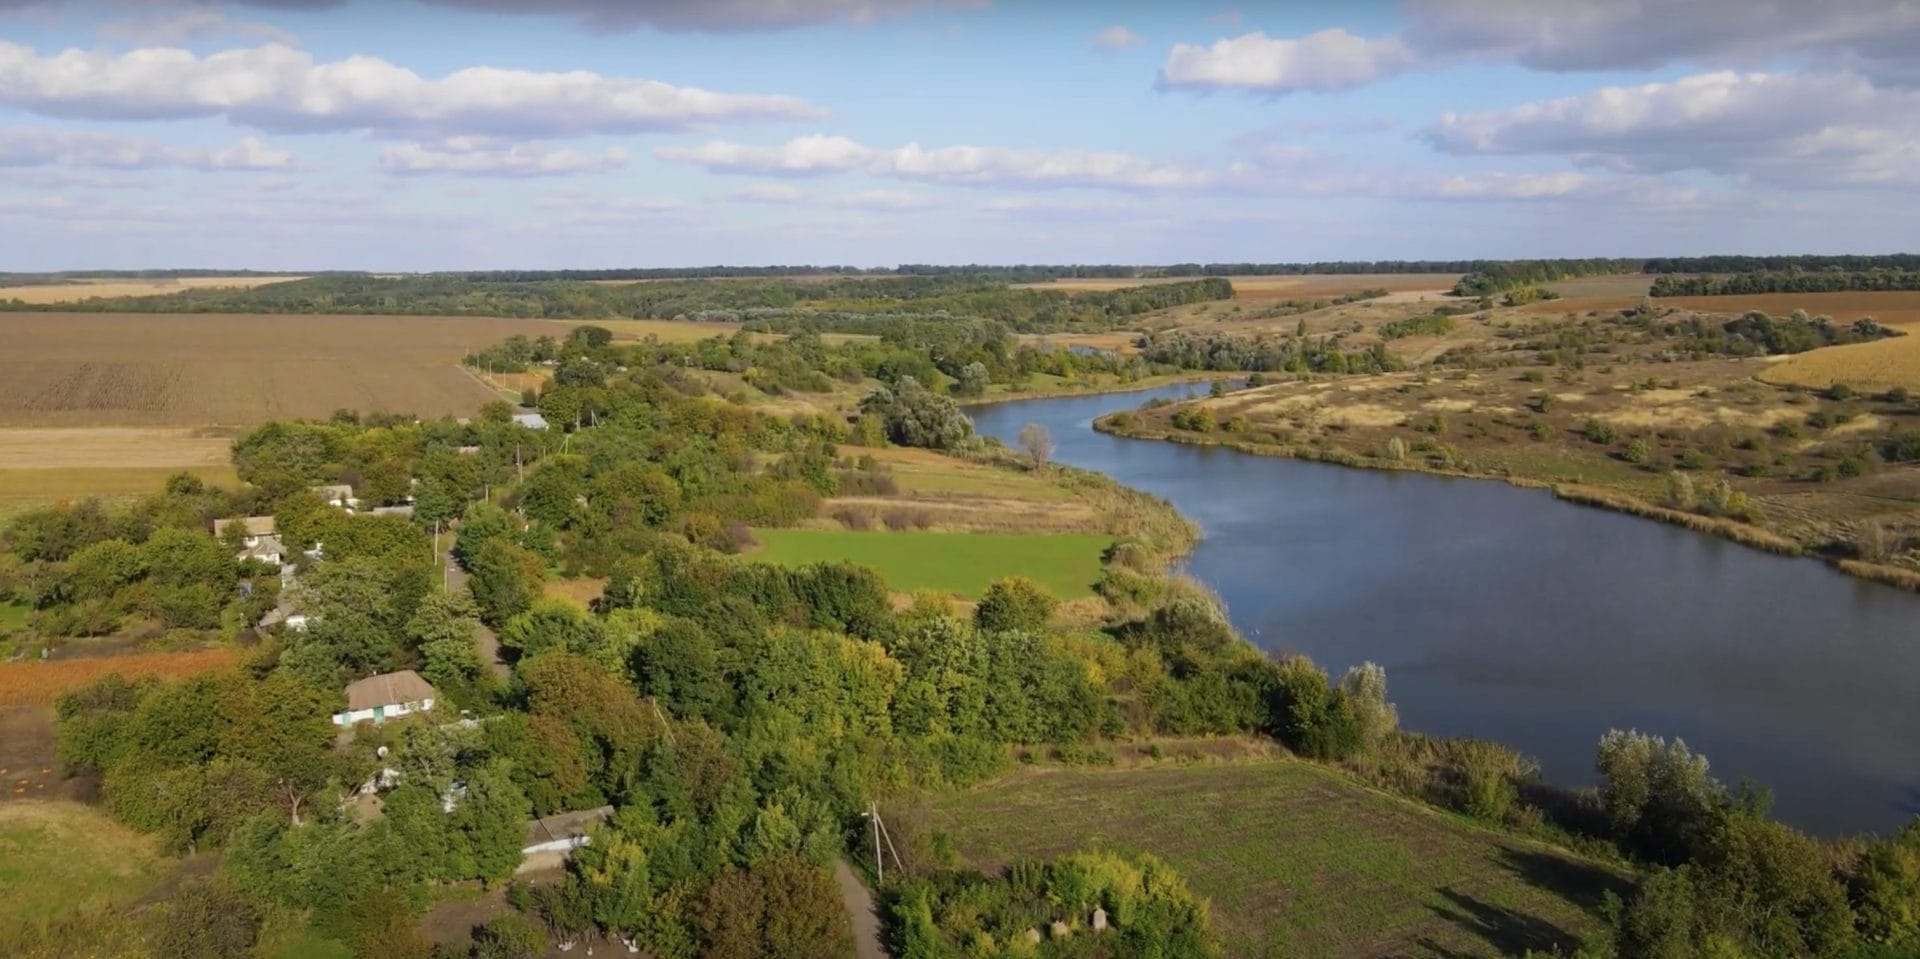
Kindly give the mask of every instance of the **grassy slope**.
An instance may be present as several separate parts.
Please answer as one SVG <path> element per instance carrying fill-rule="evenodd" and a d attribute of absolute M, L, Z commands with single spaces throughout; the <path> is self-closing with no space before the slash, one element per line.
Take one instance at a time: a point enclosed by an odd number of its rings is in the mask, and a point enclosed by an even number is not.
<path fill-rule="evenodd" d="M 1064 600 L 1090 595 L 1099 573 L 1100 556 L 1113 538 L 1098 534 L 1020 534 L 994 533 L 852 532 L 815 530 L 765 530 L 754 533 L 764 546 L 749 555 L 756 560 L 791 565 L 843 560 L 869 566 L 880 572 L 894 590 L 905 592 L 925 587 L 977 598 L 993 580 L 1016 575 L 1029 576 Z"/>
<path fill-rule="evenodd" d="M 0 803 L 0 925 L 13 920 L 43 919 L 77 911 L 90 911 L 118 907 L 139 898 L 162 879 L 167 866 L 150 839 L 114 821 L 103 811 L 76 803 L 23 800 Z"/>
<path fill-rule="evenodd" d="M 1498 956 L 1561 944 L 1597 928 L 1593 909 L 1603 891 L 1619 881 L 1609 870 L 1559 850 L 1498 834 L 1416 804 L 1359 787 L 1330 771 L 1299 761 L 1284 759 L 1249 763 L 1123 770 L 1053 769 L 1024 772 L 978 789 L 934 799 L 930 816 L 969 864 L 987 869 L 1091 846 L 1151 852 L 1169 861 L 1212 906 L 1213 918 L 1230 956 Z"/>

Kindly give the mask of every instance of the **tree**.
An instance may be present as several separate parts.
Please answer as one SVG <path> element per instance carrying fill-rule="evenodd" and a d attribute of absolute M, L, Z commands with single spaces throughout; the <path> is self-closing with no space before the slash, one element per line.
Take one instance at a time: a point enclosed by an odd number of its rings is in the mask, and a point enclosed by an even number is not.
<path fill-rule="evenodd" d="M 1374 746 L 1397 729 L 1397 710 L 1387 698 L 1387 682 L 1384 669 L 1370 661 L 1356 667 L 1350 668 L 1341 680 L 1340 689 L 1351 702 L 1362 744 L 1369 747 Z"/>
<path fill-rule="evenodd" d="M 1595 768 L 1602 778 L 1601 801 L 1616 837 L 1637 847 L 1641 853 L 1663 863 L 1686 862 L 1716 812 L 1730 804 L 1724 787 L 1709 775 L 1707 758 L 1692 753 L 1681 739 L 1669 743 L 1662 738 L 1633 731 L 1610 730 L 1598 743 Z"/>
<path fill-rule="evenodd" d="M 1019 446 L 1032 463 L 1034 469 L 1038 470 L 1044 466 L 1054 451 L 1054 442 L 1048 430 L 1042 425 L 1035 423 L 1028 423 L 1021 431 L 1018 437 Z"/>
<path fill-rule="evenodd" d="M 950 448 L 972 434 L 972 423 L 958 408 L 950 397 L 942 396 L 927 389 L 913 376 L 901 376 L 892 388 L 878 387 L 862 399 L 861 412 L 878 415 L 884 420 L 889 438 L 900 445 L 939 449 Z"/>
<path fill-rule="evenodd" d="M 795 859 L 778 858 L 743 869 L 727 869 L 708 887 L 696 920 L 707 944 L 702 959 L 812 959 L 816 957 L 849 955 L 854 949 L 849 918 L 832 879 L 823 869 Z"/>
<path fill-rule="evenodd" d="M 988 368 L 980 361 L 972 361 L 962 368 L 953 389 L 954 395 L 973 397 L 983 395 L 989 382 L 990 374 Z"/>
<path fill-rule="evenodd" d="M 423 600 L 406 627 L 406 637 L 423 661 L 422 675 L 432 684 L 444 691 L 467 687 L 478 681 L 485 669 L 476 643 L 480 627 L 477 608 L 468 590 L 434 592 Z"/>
<path fill-rule="evenodd" d="M 483 618 L 496 626 L 527 610 L 542 593 L 546 574 L 546 564 L 534 553 L 505 539 L 492 538 L 479 547 L 469 568 L 472 575 L 468 585 Z"/>
<path fill-rule="evenodd" d="M 1055 598 L 1037 583 L 1027 577 L 1011 577 L 991 583 L 975 609 L 975 622 L 979 629 L 988 633 L 1021 631 L 1035 633 L 1044 633 L 1057 604 Z"/>

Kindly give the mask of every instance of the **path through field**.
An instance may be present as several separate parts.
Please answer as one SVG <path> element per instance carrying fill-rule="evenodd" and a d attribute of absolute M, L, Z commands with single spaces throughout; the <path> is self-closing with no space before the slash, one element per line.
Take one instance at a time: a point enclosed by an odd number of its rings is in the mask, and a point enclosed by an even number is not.
<path fill-rule="evenodd" d="M 834 866 L 835 879 L 853 924 L 856 959 L 889 959 L 881 935 L 877 906 L 869 889 L 844 859 L 836 859 Z"/>

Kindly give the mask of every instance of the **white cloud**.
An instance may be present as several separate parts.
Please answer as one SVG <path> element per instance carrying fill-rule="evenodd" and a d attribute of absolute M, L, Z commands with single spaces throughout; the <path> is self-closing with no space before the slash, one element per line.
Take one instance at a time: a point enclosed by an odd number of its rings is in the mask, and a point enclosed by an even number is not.
<path fill-rule="evenodd" d="M 1474 155 L 1565 155 L 1583 164 L 1638 174 L 1697 170 L 1799 186 L 1920 183 L 1920 92 L 1878 89 L 1861 77 L 1846 75 L 1739 73 L 1727 71 L 1686 77 L 1672 82 L 1606 88 L 1582 95 L 1530 103 L 1505 110 L 1445 115 L 1421 135 L 1443 152 Z"/>
<path fill-rule="evenodd" d="M 1407 0 L 1401 10 L 1408 27 L 1401 33 L 1368 38 L 1334 28 L 1298 38 L 1271 38 L 1258 31 L 1206 45 L 1176 44 L 1161 70 L 1161 84 L 1167 88 L 1238 89 L 1270 93 L 1347 90 L 1409 71 L 1477 62 L 1513 63 L 1535 70 L 1562 72 L 1657 68 L 1677 63 L 1740 68 L 1768 67 L 1784 56 L 1808 59 L 1827 67 L 1844 67 L 1883 84 L 1920 85 L 1920 4 L 1905 0 L 1694 0 L 1668 3 L 1630 0 Z"/>
<path fill-rule="evenodd" d="M 790 184 L 782 183 L 753 183 L 733 193 L 731 198 L 743 202 L 778 205 L 805 205 L 883 211 L 926 209 L 938 205 L 932 198 L 906 191 L 882 189 L 874 189 L 847 194 L 827 195 L 810 194 Z"/>
<path fill-rule="evenodd" d="M 1905 61 L 1911 67 L 1911 52 L 1920 41 L 1920 5 L 1904 0 L 1693 0 L 1681 3 L 1655 3 L 1644 0 L 1536 0 L 1521 5 L 1503 0 L 1409 0 L 1405 8 L 1408 42 L 1426 55 L 1508 59 L 1533 69 L 1559 71 L 1653 68 L 1676 62 L 1760 67 L 1780 55 L 1814 53 L 1868 63 Z"/>
<path fill-rule="evenodd" d="M 0 129 L 0 166 L 59 166 L 79 168 L 100 168 L 124 170 L 175 167 L 211 171 L 254 171 L 291 169 L 297 164 L 294 156 L 289 152 L 272 148 L 257 138 L 247 138 L 235 144 L 217 147 L 184 147 L 99 133 L 20 128 Z"/>
<path fill-rule="evenodd" d="M 1196 190 L 1213 185 L 1217 175 L 1209 170 L 1117 153 L 1086 151 L 1048 151 L 962 145 L 930 149 L 915 143 L 895 148 L 872 148 L 846 138 L 817 135 L 797 138 L 779 146 L 761 147 L 718 141 L 695 147 L 664 147 L 655 151 L 660 159 L 694 164 L 719 173 L 802 176 L 860 172 L 893 178 L 971 186 L 1099 187 L 1140 190 Z"/>
<path fill-rule="evenodd" d="M 1596 200 L 1675 207 L 1697 204 L 1701 199 L 1700 191 L 1672 186 L 1655 177 L 1602 177 L 1574 171 L 1538 174 L 1519 173 L 1432 174 L 1401 171 L 1374 171 L 1338 174 L 1306 179 L 1297 184 L 1305 192 L 1316 195 L 1374 197 L 1406 200 L 1531 202 Z"/>
<path fill-rule="evenodd" d="M 1122 25 L 1114 25 L 1101 30 L 1092 37 L 1091 42 L 1096 49 L 1112 52 L 1142 45 L 1145 40 Z"/>
<path fill-rule="evenodd" d="M 602 172 L 624 168 L 630 159 L 623 149 L 611 148 L 597 154 L 569 149 L 553 149 L 540 142 L 508 142 L 486 137 L 453 137 L 432 143 L 407 143 L 384 149 L 379 158 L 380 168 L 389 174 L 404 175 L 436 174 L 481 177 L 536 177 Z"/>
<path fill-rule="evenodd" d="M 233 37 L 293 46 L 297 41 L 289 32 L 269 24 L 231 19 L 218 9 L 210 6 L 188 6 L 178 9 L 162 9 L 146 11 L 130 18 L 106 23 L 97 30 L 98 36 L 108 40 L 146 45 L 175 45 L 218 38 Z"/>
<path fill-rule="evenodd" d="M 375 57 L 357 55 L 329 63 L 316 63 L 310 54 L 278 44 L 224 51 L 201 58 L 185 50 L 157 47 L 116 54 L 72 49 L 44 57 L 27 46 L 0 41 L 0 103 L 44 115 L 96 119 L 161 119 L 222 116 L 234 122 L 279 131 L 369 130 L 383 133 L 459 135 L 560 136 L 684 129 L 725 122 L 816 118 L 822 110 L 790 96 L 720 93 L 648 80 L 606 76 L 586 71 L 544 72 L 473 66 L 433 80 Z"/>
<path fill-rule="evenodd" d="M 1413 63 L 1413 54 L 1396 36 L 1370 40 L 1335 27 L 1297 39 L 1270 38 L 1260 31 L 1216 42 L 1209 47 L 1183 43 L 1175 46 L 1160 70 L 1159 84 L 1166 89 L 1239 89 L 1279 94 L 1300 91 L 1333 91 L 1361 86 L 1397 73 Z"/>
<path fill-rule="evenodd" d="M 1133 217 L 1143 212 L 1144 208 L 1134 201 L 1111 198 L 1078 198 L 1042 196 L 1005 195 L 990 198 L 979 209 L 983 213 L 991 216 L 1013 218 L 1052 218 L 1072 220 L 1107 219 Z"/>
<path fill-rule="evenodd" d="M 984 7 L 986 0 L 427 0 L 432 3 L 476 11 L 509 14 L 567 15 L 591 30 L 607 32 L 629 31 L 644 26 L 666 31 L 737 32 L 785 29 L 840 22 L 864 24 L 929 7 Z"/>

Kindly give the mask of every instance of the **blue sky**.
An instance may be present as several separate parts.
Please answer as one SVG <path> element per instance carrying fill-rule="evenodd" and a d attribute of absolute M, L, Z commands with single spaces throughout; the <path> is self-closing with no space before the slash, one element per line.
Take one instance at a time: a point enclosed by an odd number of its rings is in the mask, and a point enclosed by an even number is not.
<path fill-rule="evenodd" d="M 784 263 L 1245 261 L 1913 250 L 1920 222 L 1920 8 L 1900 0 L 1679 0 L 1669 5 L 1630 0 L 1407 0 L 1401 3 L 1165 3 L 942 0 L 269 0 L 230 2 L 0 0 L 0 269 L 207 267 L 398 270 Z"/>

